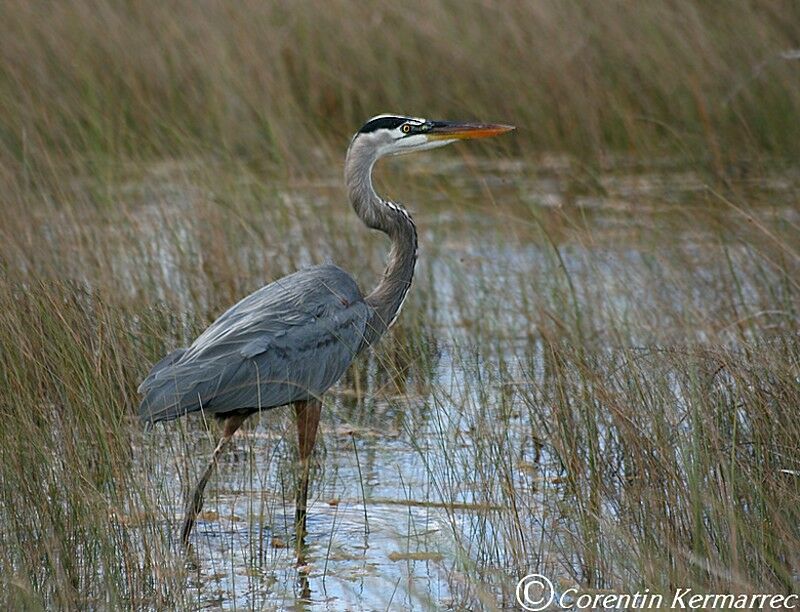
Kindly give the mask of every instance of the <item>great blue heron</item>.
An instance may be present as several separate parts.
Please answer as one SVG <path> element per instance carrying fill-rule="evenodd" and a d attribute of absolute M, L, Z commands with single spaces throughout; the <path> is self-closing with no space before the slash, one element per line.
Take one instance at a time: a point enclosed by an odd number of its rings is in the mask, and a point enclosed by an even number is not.
<path fill-rule="evenodd" d="M 369 120 L 352 138 L 345 161 L 345 181 L 352 208 L 367 227 L 387 233 L 392 243 L 388 264 L 378 285 L 364 297 L 353 277 L 335 265 L 327 264 L 299 271 L 271 283 L 241 300 L 212 323 L 188 348 L 178 348 L 156 363 L 138 389 L 144 395 L 139 410 L 141 419 L 149 423 L 171 420 L 198 410 L 223 421 L 223 433 L 205 470 L 188 500 L 181 538 L 186 545 L 203 501 L 203 491 L 224 448 L 247 417 L 259 411 L 293 403 L 297 425 L 301 471 L 296 496 L 296 526 L 299 541 L 305 531 L 310 456 L 314 446 L 321 410 L 321 396 L 339 379 L 360 352 L 375 343 L 396 320 L 411 285 L 417 256 L 417 231 L 407 209 L 381 197 L 374 191 L 371 175 L 374 164 L 383 156 L 432 149 L 463 139 L 489 137 L 510 131 L 512 126 L 441 121 L 382 114 Z"/>

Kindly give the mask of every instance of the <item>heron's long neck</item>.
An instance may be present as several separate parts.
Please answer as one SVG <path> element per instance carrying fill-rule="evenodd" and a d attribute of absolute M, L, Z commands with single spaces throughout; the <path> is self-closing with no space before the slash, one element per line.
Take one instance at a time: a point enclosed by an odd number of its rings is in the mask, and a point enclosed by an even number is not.
<path fill-rule="evenodd" d="M 388 235 L 392 243 L 388 262 L 377 286 L 364 298 L 372 308 L 374 313 L 367 325 L 365 342 L 371 345 L 395 322 L 412 283 L 418 248 L 416 228 L 410 215 L 403 207 L 384 200 L 376 193 L 372 185 L 371 172 L 377 156 L 366 150 L 359 151 L 356 142 L 348 152 L 345 171 L 345 179 L 350 200 L 356 213 L 369 228 L 380 230 Z"/>

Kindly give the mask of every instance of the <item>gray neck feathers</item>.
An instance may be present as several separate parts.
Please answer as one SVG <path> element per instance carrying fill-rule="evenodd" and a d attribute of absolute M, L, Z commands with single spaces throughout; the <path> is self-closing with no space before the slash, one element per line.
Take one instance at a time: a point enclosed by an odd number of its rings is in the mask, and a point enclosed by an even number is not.
<path fill-rule="evenodd" d="M 372 344 L 389 328 L 397 317 L 411 285 L 417 256 L 417 235 L 415 226 L 408 212 L 402 207 L 379 197 L 373 188 L 371 176 L 373 166 L 380 155 L 377 147 L 367 139 L 356 138 L 350 146 L 345 163 L 345 180 L 350 201 L 357 215 L 369 228 L 381 231 L 388 235 L 392 243 L 388 262 L 378 285 L 364 299 L 372 309 L 373 314 L 367 324 L 365 344 Z"/>

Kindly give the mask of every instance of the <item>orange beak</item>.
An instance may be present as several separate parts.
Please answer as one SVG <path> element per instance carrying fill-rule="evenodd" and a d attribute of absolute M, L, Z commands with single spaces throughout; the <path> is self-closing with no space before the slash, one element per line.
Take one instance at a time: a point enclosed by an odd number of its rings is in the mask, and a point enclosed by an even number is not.
<path fill-rule="evenodd" d="M 499 124 L 490 124 L 468 123 L 444 121 L 433 121 L 432 126 L 427 134 L 429 140 L 444 140 L 485 138 L 499 135 L 515 129 L 514 126 Z"/>

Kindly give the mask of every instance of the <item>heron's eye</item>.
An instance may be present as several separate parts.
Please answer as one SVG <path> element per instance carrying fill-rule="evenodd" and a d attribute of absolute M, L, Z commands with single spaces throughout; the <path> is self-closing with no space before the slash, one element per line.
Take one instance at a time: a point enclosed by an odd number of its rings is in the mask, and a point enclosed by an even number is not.
<path fill-rule="evenodd" d="M 408 134 L 411 130 L 411 125 L 409 124 L 406 124 L 402 125 L 401 129 L 403 133 Z"/>

